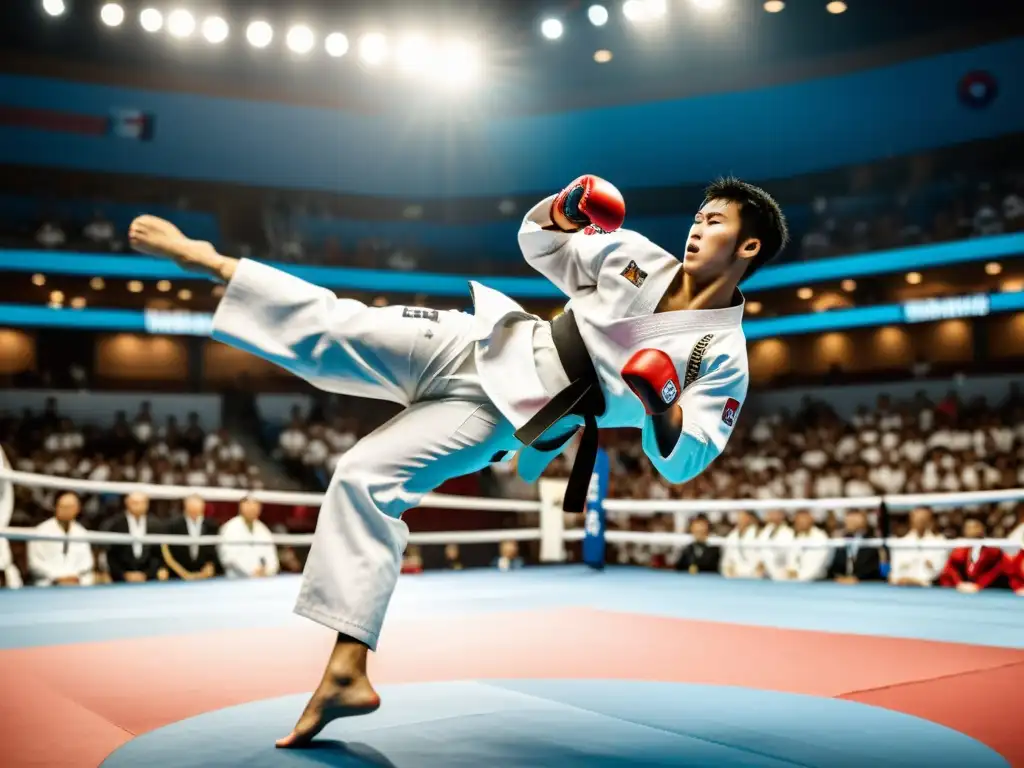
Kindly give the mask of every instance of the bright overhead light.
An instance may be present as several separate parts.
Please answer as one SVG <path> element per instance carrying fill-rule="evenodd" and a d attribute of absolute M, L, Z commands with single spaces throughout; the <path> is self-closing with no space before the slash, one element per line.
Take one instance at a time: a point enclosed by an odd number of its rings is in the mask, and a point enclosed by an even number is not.
<path fill-rule="evenodd" d="M 171 284 L 169 280 L 164 279 L 157 282 L 156 287 L 158 291 L 163 292 L 167 292 L 171 290 Z"/>
<path fill-rule="evenodd" d="M 246 37 L 248 41 L 253 47 L 260 48 L 265 48 L 270 44 L 273 38 L 273 30 L 269 23 L 261 20 L 257 20 L 250 23 L 247 28 L 246 33 Z"/>
<path fill-rule="evenodd" d="M 458 88 L 464 87 L 477 81 L 481 72 L 481 59 L 479 51 L 476 46 L 464 41 L 449 41 L 442 46 L 437 62 L 437 76 L 442 84 L 449 87 Z"/>
<path fill-rule="evenodd" d="M 74 297 L 70 303 L 72 308 L 77 309 L 81 309 L 86 306 L 86 302 L 85 298 L 81 297 Z"/>
<path fill-rule="evenodd" d="M 1003 269 L 1001 264 L 997 262 L 990 262 L 985 265 L 985 271 L 987 275 L 994 276 L 999 275 Z"/>
<path fill-rule="evenodd" d="M 921 283 L 923 279 L 921 273 L 917 272 L 910 272 L 905 275 L 906 282 L 911 285 L 916 285 Z"/>
<path fill-rule="evenodd" d="M 634 22 L 641 22 L 649 20 L 651 16 L 650 8 L 644 0 L 626 0 L 622 7 L 622 11 L 627 20 Z"/>
<path fill-rule="evenodd" d="M 595 52 L 593 57 L 595 62 L 601 64 L 610 62 L 613 57 L 612 51 L 605 49 L 600 49 Z"/>
<path fill-rule="evenodd" d="M 590 22 L 596 26 L 603 26 L 607 23 L 609 16 L 607 8 L 602 5 L 593 5 L 588 8 L 587 16 Z"/>
<path fill-rule="evenodd" d="M 396 59 L 398 68 L 406 74 L 422 74 L 426 72 L 430 64 L 432 49 L 430 42 L 421 35 L 409 35 L 401 39 L 396 48 Z"/>
<path fill-rule="evenodd" d="M 130 292 L 135 293 L 140 293 L 143 289 L 143 285 L 141 281 L 136 280 L 132 280 L 127 283 L 127 287 Z"/>
<path fill-rule="evenodd" d="M 847 4 L 839 0 L 834 0 L 826 5 L 826 9 L 830 14 L 834 14 L 836 15 L 841 14 L 847 10 Z"/>
<path fill-rule="evenodd" d="M 167 18 L 167 22 L 168 32 L 173 36 L 179 38 L 185 38 L 190 37 L 195 30 L 196 23 L 195 19 L 191 13 L 182 9 L 171 11 Z"/>
<path fill-rule="evenodd" d="M 667 11 L 667 4 L 666 0 L 644 0 L 651 18 L 659 18 L 665 15 Z M 695 0 L 698 6 L 704 8 L 713 8 L 720 4 L 720 0 Z M 710 3 L 713 5 L 705 5 Z"/>
<path fill-rule="evenodd" d="M 56 17 L 61 15 L 67 10 L 63 0 L 43 0 L 42 5 L 44 12 L 51 16 Z"/>
<path fill-rule="evenodd" d="M 782 0 L 767 0 L 764 4 L 764 10 L 769 13 L 778 13 L 785 9 L 785 2 Z"/>
<path fill-rule="evenodd" d="M 37 273 L 32 276 L 32 283 L 36 286 L 40 287 L 46 285 L 46 278 L 44 274 Z"/>
<path fill-rule="evenodd" d="M 335 32 L 328 35 L 325 40 L 325 49 L 328 55 L 335 58 L 344 56 L 349 51 L 349 42 L 347 36 L 339 32 Z"/>
<path fill-rule="evenodd" d="M 158 10 L 154 8 L 146 8 L 140 12 L 139 19 L 141 27 L 147 32 L 152 33 L 158 32 L 163 27 L 164 21 L 162 13 Z"/>
<path fill-rule="evenodd" d="M 813 290 L 809 287 L 802 287 L 797 291 L 797 295 L 799 299 L 804 300 L 808 300 L 813 297 Z"/>
<path fill-rule="evenodd" d="M 218 44 L 224 42 L 227 38 L 229 34 L 229 26 L 224 18 L 217 16 L 211 16 L 204 20 L 201 31 L 204 38 L 211 44 Z"/>
<path fill-rule="evenodd" d="M 315 39 L 313 31 L 307 25 L 297 25 L 289 28 L 286 38 L 286 44 L 289 49 L 297 54 L 304 55 L 309 53 L 315 45 Z"/>
<path fill-rule="evenodd" d="M 844 279 L 841 283 L 841 287 L 844 291 L 848 292 L 852 292 L 856 290 L 857 285 L 855 280 L 851 279 Z"/>
<path fill-rule="evenodd" d="M 63 292 L 58 290 L 55 290 L 51 292 L 49 299 L 51 303 L 59 304 L 64 302 L 65 296 Z"/>
<path fill-rule="evenodd" d="M 746 303 L 746 309 L 748 313 L 753 314 L 759 314 L 762 309 L 762 304 L 757 301 L 750 301 Z"/>
<path fill-rule="evenodd" d="M 187 301 L 192 298 L 192 294 L 191 290 L 187 289 L 181 289 L 178 293 L 178 298 L 183 301 Z"/>
<path fill-rule="evenodd" d="M 90 287 L 94 290 L 103 290 L 105 287 L 105 282 L 103 278 L 98 276 L 94 277 L 90 280 Z"/>
<path fill-rule="evenodd" d="M 112 27 L 117 27 L 123 23 L 125 16 L 125 12 L 123 7 L 116 3 L 106 3 L 101 7 L 100 14 L 101 21 L 106 25 Z"/>
<path fill-rule="evenodd" d="M 383 34 L 377 33 L 369 33 L 362 36 L 359 43 L 359 55 L 361 60 L 366 64 L 372 66 L 377 66 L 383 63 L 386 59 L 388 55 L 388 45 L 387 40 Z"/>
<path fill-rule="evenodd" d="M 544 37 L 550 40 L 555 40 L 561 38 L 564 32 L 564 28 L 562 23 L 559 19 L 553 18 L 548 18 L 543 21 L 541 25 L 541 32 Z"/>

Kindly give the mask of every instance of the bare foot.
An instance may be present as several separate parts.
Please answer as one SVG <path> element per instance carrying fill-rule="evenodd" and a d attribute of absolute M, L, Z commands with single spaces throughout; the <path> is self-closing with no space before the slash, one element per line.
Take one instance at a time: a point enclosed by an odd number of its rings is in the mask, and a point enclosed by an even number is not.
<path fill-rule="evenodd" d="M 208 272 L 217 272 L 226 258 L 217 253 L 212 243 L 188 239 L 173 223 L 148 214 L 134 218 L 129 228 L 129 243 L 134 250 L 151 255 L 170 258 L 186 269 Z"/>
<path fill-rule="evenodd" d="M 278 748 L 298 748 L 307 746 L 318 733 L 329 723 L 337 719 L 368 714 L 378 709 L 380 705 L 380 698 L 366 676 L 355 678 L 337 678 L 328 673 L 310 700 L 292 732 L 275 743 Z"/>

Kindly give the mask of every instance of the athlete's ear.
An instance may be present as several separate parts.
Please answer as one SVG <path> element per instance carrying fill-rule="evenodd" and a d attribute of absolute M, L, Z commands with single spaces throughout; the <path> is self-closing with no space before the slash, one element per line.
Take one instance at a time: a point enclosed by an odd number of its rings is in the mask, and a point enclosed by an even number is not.
<path fill-rule="evenodd" d="M 742 259 L 751 260 L 757 256 L 761 248 L 761 241 L 757 238 L 749 238 L 740 244 L 737 250 L 737 256 Z"/>

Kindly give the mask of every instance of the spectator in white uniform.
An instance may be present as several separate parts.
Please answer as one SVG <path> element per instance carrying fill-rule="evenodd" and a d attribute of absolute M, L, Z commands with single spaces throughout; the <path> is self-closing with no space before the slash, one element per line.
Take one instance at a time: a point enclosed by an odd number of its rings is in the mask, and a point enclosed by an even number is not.
<path fill-rule="evenodd" d="M 279 572 L 279 562 L 276 547 L 272 542 L 270 529 L 259 519 L 262 509 L 260 502 L 250 497 L 246 497 L 239 504 L 239 515 L 226 522 L 218 532 L 225 540 L 218 548 L 218 554 L 225 573 L 228 577 L 241 578 L 272 576 Z"/>
<path fill-rule="evenodd" d="M 91 545 L 85 542 L 68 540 L 86 534 L 86 529 L 76 521 L 81 510 L 80 499 L 73 493 L 64 493 L 56 499 L 54 516 L 36 526 L 36 533 L 63 536 L 64 541 L 44 540 L 34 540 L 27 543 L 27 556 L 29 571 L 35 586 L 69 586 L 74 585 L 89 586 L 93 584 L 95 564 Z"/>
<path fill-rule="evenodd" d="M 758 540 L 765 543 L 780 545 L 792 541 L 794 534 L 793 530 L 788 524 L 785 513 L 781 510 L 771 510 L 766 513 L 766 525 L 759 531 Z M 762 548 L 759 566 L 761 574 L 766 578 L 774 580 L 785 580 L 788 550 L 779 546 Z"/>
<path fill-rule="evenodd" d="M 727 578 L 757 578 L 759 574 L 758 569 L 760 565 L 760 549 L 756 546 L 758 535 L 758 520 L 750 511 L 741 511 L 739 515 L 736 527 L 729 533 L 722 549 L 721 574 Z"/>
<path fill-rule="evenodd" d="M 933 515 L 928 507 L 920 507 L 911 511 L 909 532 L 898 540 L 902 543 L 913 544 L 921 548 L 892 548 L 891 553 L 891 565 L 889 580 L 891 584 L 901 586 L 931 586 L 939 575 L 947 559 L 949 550 L 928 546 L 945 540 L 933 532 Z"/>
<path fill-rule="evenodd" d="M 787 551 L 785 579 L 797 581 L 817 581 L 825 578 L 833 555 L 833 550 L 819 545 L 828 542 L 828 536 L 822 529 L 817 527 L 810 512 L 800 511 L 795 515 L 793 545 Z M 818 545 L 805 548 L 805 544 Z"/>

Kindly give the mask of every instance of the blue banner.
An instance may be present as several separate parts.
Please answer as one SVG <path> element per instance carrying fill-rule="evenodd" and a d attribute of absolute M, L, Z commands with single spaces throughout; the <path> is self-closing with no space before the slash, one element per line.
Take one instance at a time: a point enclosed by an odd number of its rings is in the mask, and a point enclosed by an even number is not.
<path fill-rule="evenodd" d="M 609 471 L 609 459 L 605 449 L 599 449 L 590 483 L 584 522 L 585 532 L 582 548 L 583 562 L 591 567 L 599 569 L 604 567 L 606 552 L 605 530 L 606 526 L 606 514 L 602 504 L 608 493 Z"/>
<path fill-rule="evenodd" d="M 956 317 L 978 317 L 987 314 L 1024 311 L 1024 291 L 920 301 L 793 315 L 774 318 L 744 320 L 743 327 L 748 340 L 867 327 L 934 321 Z M 35 305 L 0 304 L 0 326 L 17 328 L 56 327 L 84 330 L 143 332 L 158 334 L 208 336 L 211 330 L 212 314 L 179 311 L 102 309 L 59 309 Z"/>
<path fill-rule="evenodd" d="M 741 285 L 746 294 L 787 287 L 807 286 L 844 279 L 928 269 L 957 264 L 1021 256 L 1024 252 L 1024 232 L 957 241 L 767 267 Z M 432 296 L 468 296 L 468 280 L 472 278 L 516 299 L 559 299 L 565 297 L 547 278 L 450 274 L 270 263 L 275 267 L 306 280 L 331 289 L 404 294 L 423 293 Z M 137 255 L 118 256 L 71 252 L 23 250 L 0 250 L 0 271 L 150 280 L 206 280 L 167 260 Z"/>

